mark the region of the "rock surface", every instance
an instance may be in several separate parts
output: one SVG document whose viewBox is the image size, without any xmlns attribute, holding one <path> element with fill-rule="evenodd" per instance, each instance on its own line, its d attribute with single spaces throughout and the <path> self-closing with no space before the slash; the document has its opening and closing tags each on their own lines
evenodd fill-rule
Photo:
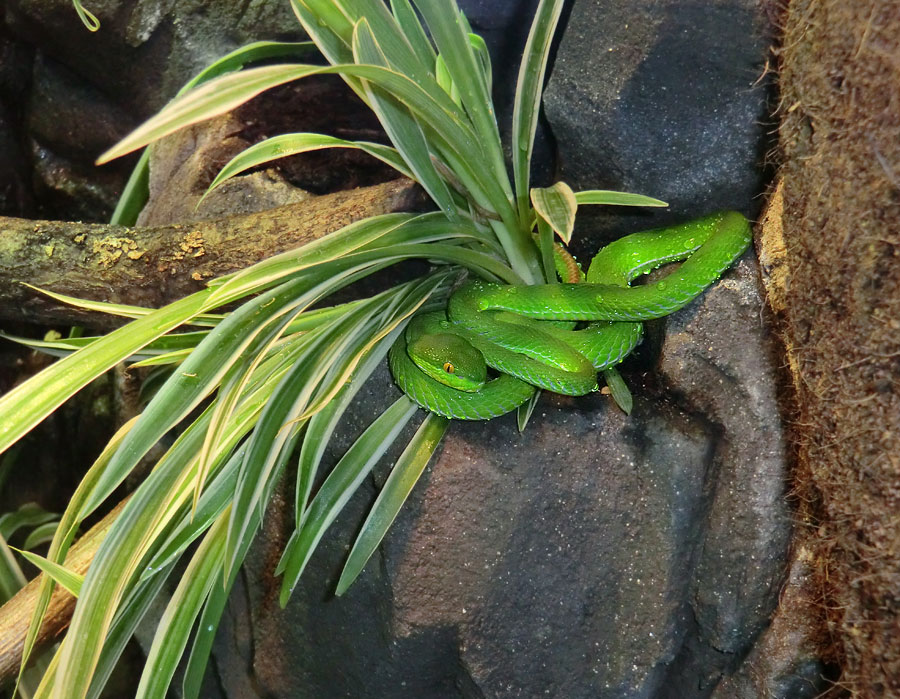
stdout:
<svg viewBox="0 0 900 699">
<path fill-rule="evenodd" d="M 559 148 L 559 175 L 576 189 L 599 188 L 635 191 L 666 200 L 670 209 L 637 212 L 620 210 L 598 217 L 593 226 L 612 237 L 636 228 L 656 226 L 708 212 L 712 208 L 738 209 L 751 216 L 756 214 L 765 147 L 763 124 L 767 116 L 764 68 L 770 38 L 760 4 L 754 0 L 720 0 L 700 3 L 675 0 L 578 0 L 573 6 L 544 99 L 548 121 Z"/>
<path fill-rule="evenodd" d="M 525 433 L 520 435 L 511 416 L 488 423 L 455 424 L 387 540 L 355 586 L 341 599 L 328 598 L 353 535 L 375 491 L 370 484 L 336 526 L 285 611 L 276 608 L 277 583 L 270 572 L 283 544 L 290 511 L 272 516 L 246 571 L 246 592 L 235 596 L 232 625 L 219 637 L 218 677 L 225 696 L 241 696 L 249 678 L 234 666 L 251 666 L 254 686 L 273 696 L 292 696 L 298 686 L 316 697 L 533 697 L 623 697 L 708 696 L 720 678 L 733 670 L 767 622 L 777 598 L 789 529 L 781 469 L 783 448 L 765 336 L 748 350 L 748 316 L 759 317 L 755 267 L 748 258 L 699 302 L 675 315 L 663 345 L 644 353 L 660 357 L 661 381 L 632 372 L 628 378 L 637 396 L 634 412 L 627 418 L 602 396 L 574 399 L 545 396 Z M 388 376 L 376 380 L 352 429 L 357 432 L 392 391 Z"/>
<path fill-rule="evenodd" d="M 24 116 L 21 109 L 28 86 L 29 71 L 33 58 L 31 49 L 8 35 L 0 24 L 0 215 L 13 216 L 28 216 L 33 214 L 34 203 L 30 183 L 30 166 L 23 147 L 21 135 Z"/>
<path fill-rule="evenodd" d="M 30 139 L 30 152 L 25 153 L 26 167 L 35 171 L 37 215 L 66 220 L 107 221 L 135 161 L 129 157 L 97 169 L 92 161 L 137 124 L 162 107 L 187 80 L 216 59 L 248 42 L 261 39 L 299 40 L 305 37 L 287 2 L 247 2 L 243 0 L 225 0 L 212 4 L 199 0 L 172 2 L 165 0 L 97 0 L 87 4 L 101 22 L 100 31 L 92 33 L 82 26 L 70 0 L 7 0 L 0 15 L 10 35 L 36 53 L 33 85 L 19 104 L 27 104 L 27 123 L 16 127 L 14 140 L 23 143 Z M 12 176 L 5 173 L 10 165 L 0 164 L 0 185 Z M 9 149 L 0 136 L 0 153 Z"/>
<path fill-rule="evenodd" d="M 794 549 L 788 578 L 781 593 L 779 607 L 771 624 L 737 672 L 722 681 L 713 694 L 713 699 L 757 699 L 762 696 L 777 699 L 810 699 L 827 696 L 838 674 L 834 665 L 823 662 L 829 644 L 816 620 L 821 616 L 814 552 L 806 543 L 798 543 Z"/>
</svg>

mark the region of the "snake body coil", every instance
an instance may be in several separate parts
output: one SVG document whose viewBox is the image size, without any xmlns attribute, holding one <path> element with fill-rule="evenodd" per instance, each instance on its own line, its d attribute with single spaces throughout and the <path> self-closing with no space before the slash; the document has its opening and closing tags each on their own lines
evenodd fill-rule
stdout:
<svg viewBox="0 0 900 699">
<path fill-rule="evenodd" d="M 423 408 L 452 419 L 488 419 L 509 412 L 528 400 L 537 388 L 569 395 L 583 395 L 597 389 L 596 373 L 620 362 L 641 342 L 642 321 L 662 317 L 687 305 L 725 272 L 748 247 L 752 235 L 746 218 L 735 212 L 721 212 L 678 226 L 634 233 L 605 246 L 592 260 L 585 283 L 562 283 L 527 286 L 505 286 L 477 280 L 468 282 L 451 295 L 447 311 L 418 315 L 391 349 L 389 359 L 394 378 L 401 389 Z M 685 260 L 675 271 L 655 283 L 631 288 L 631 281 L 667 263 Z M 488 381 L 485 364 L 500 375 Z M 575 321 L 590 321 L 585 329 L 574 330 Z"/>
</svg>

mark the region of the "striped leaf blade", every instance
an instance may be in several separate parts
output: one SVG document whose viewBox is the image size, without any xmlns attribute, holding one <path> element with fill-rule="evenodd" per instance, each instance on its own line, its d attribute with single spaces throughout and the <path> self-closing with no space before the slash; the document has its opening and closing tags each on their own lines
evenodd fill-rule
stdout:
<svg viewBox="0 0 900 699">
<path fill-rule="evenodd" d="M 563 0 L 541 0 L 536 11 L 525 47 L 518 75 L 513 112 L 512 141 L 512 156 L 516 201 L 520 219 L 524 221 L 529 219 L 528 211 L 530 180 L 530 169 L 533 146 L 538 120 L 544 80 L 552 39 L 564 4 Z"/>
<path fill-rule="evenodd" d="M 358 576 L 390 527 L 437 448 L 451 420 L 432 414 L 428 414 L 411 441 L 398 459 L 373 506 L 351 550 L 340 577 L 335 594 L 341 596 Z"/>
<path fill-rule="evenodd" d="M 419 407 L 404 395 L 399 399 L 369 426 L 344 455 L 326 479 L 311 504 L 302 526 L 296 530 L 287 545 L 278 568 L 284 574 L 280 599 L 282 606 L 286 604 L 310 557 L 327 529 L 377 462 L 394 441 Z"/>
</svg>

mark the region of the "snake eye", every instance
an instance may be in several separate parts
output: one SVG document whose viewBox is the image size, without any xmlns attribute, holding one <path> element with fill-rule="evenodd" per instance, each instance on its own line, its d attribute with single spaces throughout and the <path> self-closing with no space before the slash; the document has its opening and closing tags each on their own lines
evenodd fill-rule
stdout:
<svg viewBox="0 0 900 699">
<path fill-rule="evenodd" d="M 455 372 L 455 368 L 453 364 L 449 362 L 447 362 L 442 366 L 443 370 L 447 373 L 453 374 Z"/>
</svg>

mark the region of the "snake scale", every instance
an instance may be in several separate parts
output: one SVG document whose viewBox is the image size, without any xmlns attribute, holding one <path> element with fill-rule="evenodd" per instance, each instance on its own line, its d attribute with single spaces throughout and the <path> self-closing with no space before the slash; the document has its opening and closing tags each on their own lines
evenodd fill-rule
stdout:
<svg viewBox="0 0 900 699">
<path fill-rule="evenodd" d="M 602 248 L 592 260 L 585 282 L 519 286 L 501 285 L 478 280 L 466 282 L 451 295 L 446 313 L 442 311 L 417 315 L 391 348 L 388 359 L 397 385 L 422 408 L 449 418 L 472 420 L 490 419 L 510 411 L 527 401 L 537 388 L 567 395 L 584 395 L 597 389 L 597 372 L 621 362 L 642 340 L 642 321 L 663 317 L 685 306 L 717 280 L 747 248 L 752 237 L 749 222 L 737 212 L 720 212 L 684 224 L 630 234 Z M 679 261 L 683 263 L 658 282 L 632 287 L 631 281 L 665 264 Z M 582 329 L 574 329 L 581 320 L 589 323 Z M 487 367 L 498 375 L 489 379 Z"/>
</svg>

